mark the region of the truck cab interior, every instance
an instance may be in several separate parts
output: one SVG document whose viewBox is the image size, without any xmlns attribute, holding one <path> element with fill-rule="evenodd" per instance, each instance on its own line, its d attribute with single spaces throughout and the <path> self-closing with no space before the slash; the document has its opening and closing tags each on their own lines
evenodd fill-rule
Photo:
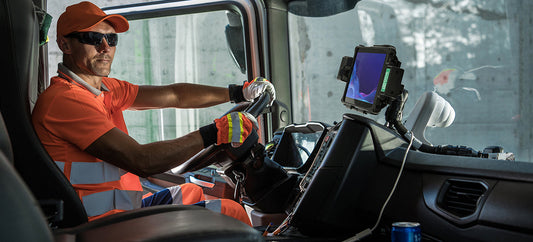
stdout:
<svg viewBox="0 0 533 242">
<path fill-rule="evenodd" d="M 277 90 L 277 99 L 272 107 L 266 107 L 267 96 L 246 105 L 229 105 L 199 110 L 175 110 L 128 112 L 124 114 L 131 134 L 140 142 L 151 142 L 178 137 L 208 123 L 228 110 L 245 110 L 258 116 L 260 127 L 239 149 L 212 145 L 180 166 L 142 181 L 148 192 L 188 181 L 200 185 L 208 196 L 234 199 L 242 203 L 249 213 L 253 228 L 231 218 L 194 206 L 160 206 L 129 211 L 90 222 L 77 194 L 42 146 L 31 125 L 31 111 L 37 97 L 49 84 L 49 79 L 57 65 L 53 27 L 48 34 L 47 15 L 55 5 L 52 0 L 0 0 L 0 28 L 5 35 L 0 40 L 4 48 L 1 67 L 4 75 L 0 92 L 0 190 L 4 196 L 0 203 L 3 216 L 0 241 L 390 241 L 394 222 L 415 222 L 421 225 L 420 241 L 533 241 L 533 168 L 531 146 L 533 113 L 530 81 L 532 54 L 528 45 L 533 39 L 533 32 L 529 30 L 531 3 L 514 1 L 465 1 L 267 0 L 157 1 L 117 3 L 101 6 L 108 14 L 121 14 L 130 21 L 130 31 L 121 35 L 112 75 L 141 85 L 162 85 L 164 81 L 201 83 L 222 86 L 258 76 L 271 80 Z M 375 73 L 375 78 L 368 82 L 364 73 Z"/>
</svg>

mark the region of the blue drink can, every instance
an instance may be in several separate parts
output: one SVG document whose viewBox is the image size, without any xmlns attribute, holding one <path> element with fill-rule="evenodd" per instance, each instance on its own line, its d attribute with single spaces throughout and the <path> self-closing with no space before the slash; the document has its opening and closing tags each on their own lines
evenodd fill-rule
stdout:
<svg viewBox="0 0 533 242">
<path fill-rule="evenodd" d="M 420 242 L 421 240 L 421 231 L 420 224 L 415 222 L 396 222 L 392 224 L 391 237 L 391 241 L 394 242 Z"/>
</svg>

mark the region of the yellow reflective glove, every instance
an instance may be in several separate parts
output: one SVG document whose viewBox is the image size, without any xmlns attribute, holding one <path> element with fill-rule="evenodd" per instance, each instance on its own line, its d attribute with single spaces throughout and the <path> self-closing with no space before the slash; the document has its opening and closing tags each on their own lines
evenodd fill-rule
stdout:
<svg viewBox="0 0 533 242">
<path fill-rule="evenodd" d="M 244 112 L 232 112 L 214 121 L 216 125 L 217 131 L 217 145 L 229 143 L 234 147 L 239 147 L 246 139 L 253 129 L 257 129 L 258 125 L 256 119 L 251 114 Z"/>
</svg>

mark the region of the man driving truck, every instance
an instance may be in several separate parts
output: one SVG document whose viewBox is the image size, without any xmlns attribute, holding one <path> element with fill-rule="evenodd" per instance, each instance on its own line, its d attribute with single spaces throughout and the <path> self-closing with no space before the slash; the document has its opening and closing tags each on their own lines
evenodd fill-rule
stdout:
<svg viewBox="0 0 533 242">
<path fill-rule="evenodd" d="M 227 88 L 181 83 L 164 86 L 140 86 L 124 81 L 108 77 L 118 41 L 118 34 L 129 30 L 128 21 L 121 15 L 107 15 L 97 6 L 89 2 L 82 2 L 66 8 L 59 18 L 57 24 L 57 43 L 63 54 L 63 62 L 58 65 L 58 76 L 52 77 L 50 86 L 39 96 L 32 115 L 32 121 L 39 138 L 50 155 L 72 184 L 83 203 L 90 220 L 132 209 L 162 204 L 197 204 L 236 218 L 250 225 L 249 220 L 243 208 L 236 202 L 226 199 L 206 201 L 201 188 L 191 183 L 168 188 L 142 200 L 142 187 L 138 176 L 144 177 L 163 172 L 179 165 L 209 145 L 244 141 L 253 128 L 257 128 L 255 118 L 246 113 L 231 113 L 198 130 L 176 139 L 144 144 L 140 144 L 128 135 L 122 112 L 127 109 L 138 110 L 161 108 L 203 108 L 227 102 L 251 101 L 265 92 L 271 93 L 271 102 L 275 99 L 275 91 L 272 84 L 263 78 L 256 78 L 241 85 L 231 85 Z"/>
</svg>

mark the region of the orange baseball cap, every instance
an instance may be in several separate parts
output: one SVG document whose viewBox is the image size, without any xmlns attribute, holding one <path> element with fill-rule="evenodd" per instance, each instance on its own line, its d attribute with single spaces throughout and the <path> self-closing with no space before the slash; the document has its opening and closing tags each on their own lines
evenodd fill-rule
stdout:
<svg viewBox="0 0 533 242">
<path fill-rule="evenodd" d="M 108 15 L 102 10 L 91 2 L 84 1 L 67 7 L 64 13 L 62 13 L 57 22 L 57 36 L 64 36 L 74 32 L 82 32 L 105 20 L 109 21 L 117 33 L 126 32 L 129 28 L 129 23 L 123 16 L 115 14 L 111 15 Z"/>
</svg>

